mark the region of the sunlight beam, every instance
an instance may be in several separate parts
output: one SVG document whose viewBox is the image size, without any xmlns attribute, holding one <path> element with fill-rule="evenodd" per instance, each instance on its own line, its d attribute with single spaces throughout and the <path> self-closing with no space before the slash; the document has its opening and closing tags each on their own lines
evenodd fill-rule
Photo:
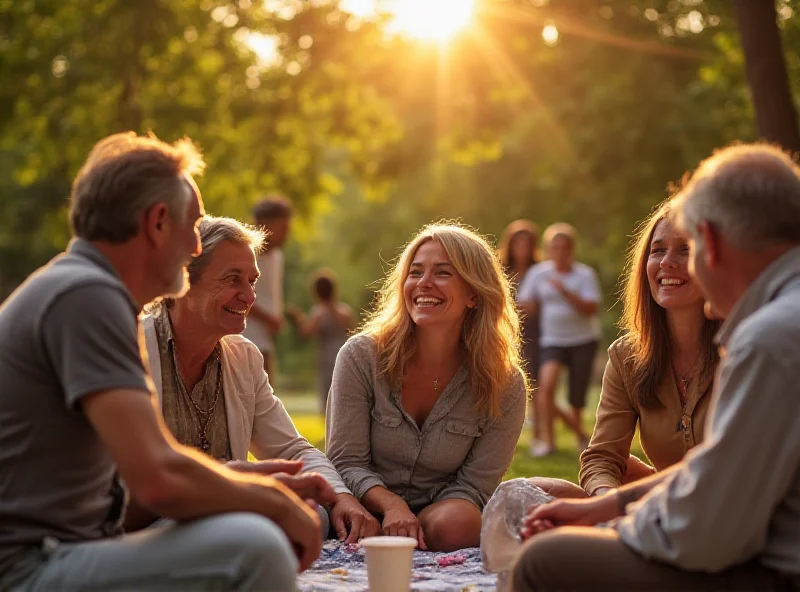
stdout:
<svg viewBox="0 0 800 592">
<path fill-rule="evenodd" d="M 431 41 L 446 42 L 468 26 L 472 20 L 474 12 L 474 0 L 386 0 L 386 9 L 392 18 L 388 25 L 389 30 L 396 33 L 405 34 L 418 39 Z"/>
</svg>

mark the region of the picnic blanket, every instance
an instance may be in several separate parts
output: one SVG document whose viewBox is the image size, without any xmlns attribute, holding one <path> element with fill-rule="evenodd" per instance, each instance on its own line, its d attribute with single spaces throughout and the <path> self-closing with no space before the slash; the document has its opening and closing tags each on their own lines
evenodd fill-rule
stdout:
<svg viewBox="0 0 800 592">
<path fill-rule="evenodd" d="M 446 592 L 495 592 L 497 583 L 497 575 L 485 571 L 482 567 L 479 548 L 470 548 L 450 553 L 437 553 L 414 550 L 411 590 L 415 592 L 429 591 Z M 319 559 L 305 572 L 298 577 L 298 587 L 301 592 L 367 592 L 368 582 L 364 551 L 358 545 L 345 545 L 338 541 L 330 540 L 325 542 Z"/>
</svg>

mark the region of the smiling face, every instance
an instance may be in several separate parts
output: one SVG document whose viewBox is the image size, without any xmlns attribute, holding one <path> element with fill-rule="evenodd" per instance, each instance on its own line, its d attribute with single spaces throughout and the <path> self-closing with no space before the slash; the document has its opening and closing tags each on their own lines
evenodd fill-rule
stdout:
<svg viewBox="0 0 800 592">
<path fill-rule="evenodd" d="M 703 303 L 703 296 L 699 287 L 689 273 L 690 250 L 689 239 L 687 235 L 678 231 L 670 221 L 664 219 L 657 224 L 652 235 L 646 269 L 652 296 L 659 305 L 668 310 L 691 307 L 701 307 Z"/>
<path fill-rule="evenodd" d="M 195 323 L 203 327 L 206 332 L 218 338 L 232 334 L 239 334 L 244 330 L 246 316 L 255 300 L 255 283 L 259 276 L 255 254 L 249 245 L 229 241 L 225 241 L 217 245 L 207 265 L 184 298 L 186 308 L 191 313 Z"/>
<path fill-rule="evenodd" d="M 406 308 L 413 322 L 419 327 L 436 326 L 454 326 L 462 323 L 469 308 L 475 305 L 474 292 L 455 270 L 443 246 L 437 240 L 428 240 L 418 248 L 413 258 L 403 286 L 403 295 Z"/>
</svg>

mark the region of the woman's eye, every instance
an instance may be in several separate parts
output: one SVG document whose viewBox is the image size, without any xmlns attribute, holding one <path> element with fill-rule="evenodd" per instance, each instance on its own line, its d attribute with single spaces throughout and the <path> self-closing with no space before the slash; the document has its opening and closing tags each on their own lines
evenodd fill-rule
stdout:
<svg viewBox="0 0 800 592">
<path fill-rule="evenodd" d="M 409 276 L 412 277 L 417 277 L 421 275 L 422 275 L 420 271 L 416 270 L 413 270 L 409 272 Z"/>
<path fill-rule="evenodd" d="M 651 249 L 651 254 L 662 254 L 666 252 L 666 248 L 660 247 L 655 248 Z"/>
</svg>

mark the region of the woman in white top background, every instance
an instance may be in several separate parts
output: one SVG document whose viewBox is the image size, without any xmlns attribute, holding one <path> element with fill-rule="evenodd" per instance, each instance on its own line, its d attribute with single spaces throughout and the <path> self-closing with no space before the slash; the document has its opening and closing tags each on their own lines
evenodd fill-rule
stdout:
<svg viewBox="0 0 800 592">
<path fill-rule="evenodd" d="M 576 434 L 580 450 L 588 446 L 588 438 L 581 425 L 581 413 L 586 401 L 586 395 L 601 334 L 598 313 L 601 297 L 597 275 L 592 268 L 575 260 L 576 231 L 570 224 L 556 223 L 547 228 L 544 234 L 544 245 L 548 260 L 536 265 L 529 270 L 518 291 L 517 298 L 520 307 L 530 315 L 539 314 L 539 353 L 538 390 L 535 394 L 536 420 L 539 424 L 540 439 L 531 441 L 530 451 L 533 456 L 546 456 L 555 450 L 553 423 L 557 414 Z M 567 369 L 569 377 L 569 410 L 558 409 L 554 399 L 563 366 Z"/>
</svg>

